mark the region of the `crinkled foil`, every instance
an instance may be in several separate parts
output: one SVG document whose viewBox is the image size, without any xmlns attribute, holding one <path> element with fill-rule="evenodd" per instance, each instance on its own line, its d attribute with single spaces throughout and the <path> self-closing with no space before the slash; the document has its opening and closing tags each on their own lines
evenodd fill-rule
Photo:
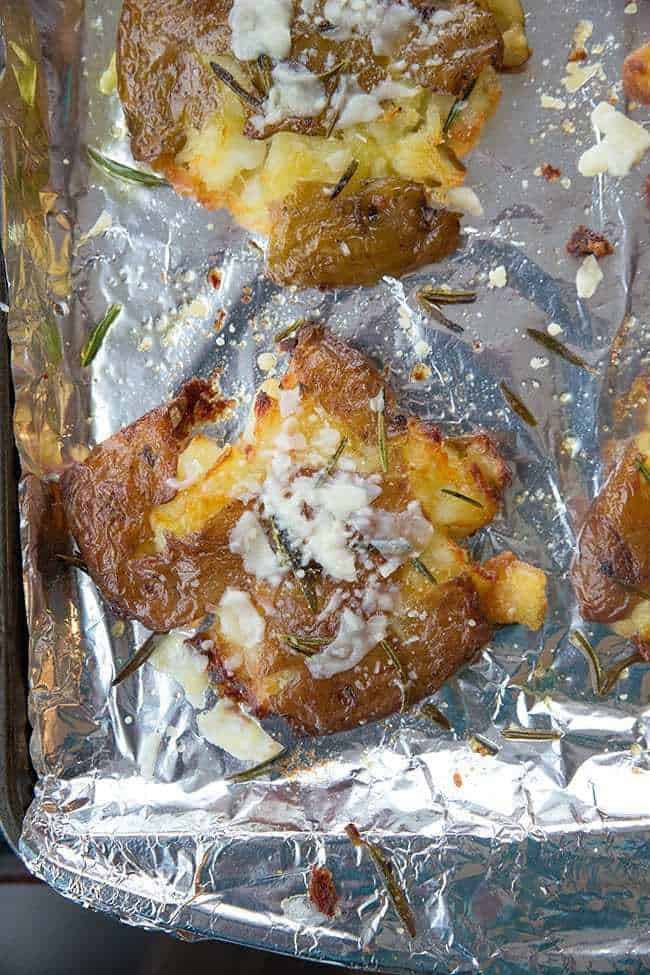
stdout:
<svg viewBox="0 0 650 975">
<path fill-rule="evenodd" d="M 619 430 L 614 404 L 648 363 L 649 222 L 642 187 L 649 160 L 624 180 L 584 179 L 576 172 L 579 153 L 594 141 L 589 109 L 602 98 L 623 98 L 620 83 L 622 57 L 650 33 L 648 0 L 527 0 L 533 58 L 523 72 L 504 76 L 503 105 L 470 160 L 468 181 L 484 202 L 485 219 L 466 220 L 466 245 L 451 261 L 399 282 L 333 294 L 280 290 L 263 278 L 260 255 L 224 213 L 210 213 L 171 192 L 119 184 L 87 163 L 88 144 L 124 161 L 129 159 L 118 101 L 98 87 L 113 50 L 118 0 L 15 0 L 0 11 L 7 44 L 0 99 L 3 127 L 4 241 L 12 290 L 10 320 L 16 400 L 16 434 L 24 470 L 21 501 L 31 649 L 32 757 L 39 779 L 25 823 L 20 849 L 30 869 L 66 896 L 135 924 L 200 938 L 217 937 L 320 959 L 397 972 L 640 972 L 650 964 L 647 878 L 650 861 L 649 668 L 634 666 L 606 699 L 595 695 L 587 661 L 568 639 L 580 621 L 567 573 L 579 517 L 602 481 L 602 448 Z M 281 325 L 309 313 L 387 362 L 405 403 L 453 433 L 483 425 L 495 431 L 514 473 L 504 513 L 473 544 L 483 558 L 507 547 L 548 571 L 552 607 L 542 634 L 504 628 L 474 665 L 459 673 L 435 698 L 452 722 L 452 734 L 410 713 L 302 746 L 297 770 L 274 779 L 231 784 L 222 776 L 238 764 L 198 735 L 195 714 L 176 682 L 147 666 L 117 690 L 109 687 L 116 668 L 147 635 L 138 626 L 117 627 L 94 586 L 80 572 L 43 570 L 52 524 L 41 479 L 52 479 L 65 463 L 171 395 L 185 378 L 221 369 L 223 390 L 238 397 L 240 410 L 223 435 L 237 432 L 261 375 L 256 361 Z M 588 303 L 576 300 L 575 264 L 564 245 L 575 225 L 586 222 L 616 240 L 616 254 L 601 263 L 606 279 Z M 389 852 L 416 913 L 417 935 L 411 942 L 368 861 L 343 834 L 350 820 Z M 449 313 L 466 328 L 457 336 L 421 315 L 414 294 L 423 281 L 478 286 L 478 303 Z M 594 21 L 588 66 L 600 61 L 603 71 L 571 95 L 561 83 L 578 19 Z M 341 914 L 331 922 L 305 909 L 306 876 L 313 863 L 328 863 L 341 894 Z M 546 329 L 552 321 L 597 371 L 592 375 L 546 353 L 526 339 L 526 327 Z M 80 367 L 80 346 L 111 301 L 124 305 L 91 368 Z M 630 646 L 604 629 L 583 627 L 607 665 L 627 655 Z M 508 411 L 498 389 L 503 380 L 522 397 L 540 421 L 533 430 Z M 499 735 L 509 724 L 561 730 L 559 741 L 515 742 Z M 499 747 L 496 756 L 479 756 L 467 743 L 478 733 Z M 487 272 L 503 264 L 507 287 L 489 288 Z M 547 162 L 561 169 L 562 179 L 547 183 L 537 168 Z M 416 383 L 410 373 L 419 361 L 430 367 L 430 377 Z M 562 100 L 546 108 L 542 94 Z"/>
</svg>

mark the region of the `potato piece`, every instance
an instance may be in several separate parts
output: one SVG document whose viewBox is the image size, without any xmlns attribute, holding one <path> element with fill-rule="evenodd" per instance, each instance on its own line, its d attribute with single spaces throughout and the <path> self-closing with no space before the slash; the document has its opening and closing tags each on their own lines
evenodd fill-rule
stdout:
<svg viewBox="0 0 650 975">
<path fill-rule="evenodd" d="M 503 36 L 504 47 L 503 60 L 503 67 L 510 69 L 521 67 L 528 59 L 531 53 L 525 31 L 525 18 L 522 5 L 520 0 L 478 0 L 482 7 L 492 13 Z"/>
<path fill-rule="evenodd" d="M 513 554 L 508 552 L 497 556 L 478 568 L 472 575 L 479 593 L 482 609 L 486 617 L 491 623 L 503 625 L 517 623 L 534 630 L 539 629 L 542 625 L 547 612 L 546 581 L 545 574 L 540 570 L 517 559 Z"/>
<path fill-rule="evenodd" d="M 624 62 L 622 75 L 624 91 L 628 98 L 646 105 L 650 105 L 650 42 L 647 42 L 626 57 Z"/>
<path fill-rule="evenodd" d="M 456 249 L 459 239 L 459 219 L 455 213 L 430 208 L 422 184 L 387 178 L 366 183 L 356 193 L 344 192 L 333 200 L 318 183 L 303 183 L 272 212 L 272 227 L 267 254 L 268 274 L 279 284 L 295 284 L 305 287 L 326 287 L 376 283 L 385 274 L 399 276 L 447 256 Z"/>
</svg>

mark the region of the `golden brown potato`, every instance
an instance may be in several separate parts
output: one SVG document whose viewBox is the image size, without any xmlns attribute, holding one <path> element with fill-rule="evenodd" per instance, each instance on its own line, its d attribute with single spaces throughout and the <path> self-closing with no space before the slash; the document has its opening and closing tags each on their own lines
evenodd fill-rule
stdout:
<svg viewBox="0 0 650 975">
<path fill-rule="evenodd" d="M 387 178 L 363 183 L 356 192 L 345 190 L 333 200 L 321 184 L 304 182 L 272 212 L 272 225 L 267 254 L 268 274 L 279 284 L 294 284 L 305 287 L 325 287 L 375 283 L 385 274 L 398 277 L 421 266 L 432 263 L 452 253 L 458 245 L 460 229 L 458 214 L 431 208 L 422 184 Z"/>
<path fill-rule="evenodd" d="M 624 91 L 628 98 L 646 105 L 650 105 L 650 43 L 649 41 L 628 55 L 624 62 L 622 75 Z"/>
<path fill-rule="evenodd" d="M 302 326 L 283 382 L 267 381 L 256 399 L 251 430 L 225 449 L 199 431 L 191 438 L 188 425 L 225 406 L 204 384 L 190 384 L 169 406 L 159 408 L 99 447 L 63 477 L 62 495 L 68 521 L 93 577 L 113 607 L 159 631 L 213 619 L 201 638 L 210 642 L 215 678 L 227 693 L 244 699 L 258 714 L 281 713 L 304 731 L 322 735 L 396 711 L 405 692 L 409 703 L 433 691 L 485 644 L 495 624 L 541 625 L 546 608 L 545 575 L 507 553 L 481 566 L 457 542 L 491 520 L 509 479 L 506 466 L 486 433 L 445 441 L 433 426 L 401 414 L 392 391 L 368 358 L 316 326 Z"/>
</svg>

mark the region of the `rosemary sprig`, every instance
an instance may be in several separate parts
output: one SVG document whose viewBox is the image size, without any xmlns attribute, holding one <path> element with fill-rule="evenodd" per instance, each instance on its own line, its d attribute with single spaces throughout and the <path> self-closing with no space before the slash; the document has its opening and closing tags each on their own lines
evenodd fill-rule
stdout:
<svg viewBox="0 0 650 975">
<path fill-rule="evenodd" d="M 394 908 L 411 937 L 415 937 L 416 933 L 415 917 L 409 903 L 405 892 L 397 880 L 392 863 L 385 853 L 375 844 L 360 835 L 358 828 L 351 822 L 345 828 L 347 836 L 356 848 L 364 848 L 368 851 L 378 876 L 383 883 Z"/>
<path fill-rule="evenodd" d="M 87 150 L 88 155 L 94 164 L 115 179 L 138 184 L 149 188 L 160 187 L 165 187 L 169 185 L 165 179 L 154 174 L 133 168 L 103 155 L 94 148 L 89 146 Z"/>
<path fill-rule="evenodd" d="M 157 634 L 152 634 L 145 642 L 142 646 L 126 663 L 119 671 L 113 680 L 111 686 L 116 687 L 133 674 L 151 657 L 157 646 Z"/>
<path fill-rule="evenodd" d="M 433 585 L 438 585 L 438 580 L 434 574 L 424 563 L 418 556 L 411 559 L 411 566 L 429 581 Z"/>
<path fill-rule="evenodd" d="M 606 696 L 613 688 L 627 668 L 637 663 L 645 662 L 643 657 L 639 652 L 635 652 L 630 655 L 611 667 L 603 674 L 599 690 L 600 696 Z"/>
<path fill-rule="evenodd" d="M 499 385 L 504 398 L 512 410 L 527 424 L 532 427 L 537 427 L 537 420 L 528 408 L 516 394 L 503 382 Z"/>
<path fill-rule="evenodd" d="M 650 467 L 648 467 L 645 461 L 645 458 L 639 455 L 635 460 L 635 465 L 638 471 L 646 481 L 650 484 Z"/>
<path fill-rule="evenodd" d="M 353 177 L 359 165 L 358 160 L 353 159 L 348 166 L 330 193 L 330 199 L 333 200 L 341 194 Z"/>
<path fill-rule="evenodd" d="M 211 61 L 210 65 L 217 78 L 221 81 L 247 106 L 256 110 L 262 109 L 263 104 L 263 100 L 258 96 L 250 92 L 241 85 L 231 73 L 217 62 Z"/>
<path fill-rule="evenodd" d="M 274 756 L 245 770 L 230 775 L 225 778 L 225 781 L 238 783 L 252 780 L 261 776 L 287 755 L 288 749 L 284 748 Z"/>
<path fill-rule="evenodd" d="M 504 739 L 514 741 L 551 741 L 558 740 L 562 737 L 562 733 L 556 729 L 546 730 L 541 730 L 516 727 L 511 727 L 501 731 L 501 735 Z"/>
<path fill-rule="evenodd" d="M 317 597 L 312 585 L 305 575 L 300 576 L 298 572 L 304 571 L 283 539 L 281 531 L 275 519 L 272 515 L 269 521 L 273 548 L 281 563 L 291 570 L 292 574 L 304 597 L 311 612 L 315 614 L 318 609 Z"/>
<path fill-rule="evenodd" d="M 431 286 L 425 286 L 419 290 L 418 297 L 425 302 L 429 302 L 435 305 L 454 304 L 467 304 L 474 303 L 477 299 L 477 292 L 472 290 L 451 290 L 439 288 L 435 288 Z"/>
<path fill-rule="evenodd" d="M 388 473 L 388 458 L 385 423 L 385 406 L 383 402 L 377 412 L 377 431 L 378 449 L 381 468 L 384 473 Z"/>
<path fill-rule="evenodd" d="M 569 638 L 572 645 L 584 653 L 593 668 L 595 680 L 595 689 L 597 693 L 600 693 L 603 682 L 604 674 L 600 661 L 592 645 L 585 635 L 579 630 L 574 630 L 571 634 Z"/>
<path fill-rule="evenodd" d="M 79 556 L 63 554 L 58 554 L 54 557 L 60 561 L 89 575 L 89 570 L 85 561 L 81 558 Z"/>
<path fill-rule="evenodd" d="M 336 468 L 338 462 L 348 443 L 348 437 L 343 435 L 336 450 L 328 462 L 326 466 L 317 479 L 316 483 L 316 487 L 320 487 L 329 478 Z"/>
<path fill-rule="evenodd" d="M 112 304 L 108 309 L 103 317 L 94 328 L 89 337 L 81 350 L 80 359 L 82 367 L 86 367 L 92 363 L 100 348 L 110 327 L 117 318 L 121 312 L 123 306 L 116 304 Z"/>
<path fill-rule="evenodd" d="M 438 707 L 431 703 L 429 703 L 422 705 L 419 713 L 426 718 L 437 724 L 447 731 L 451 731 L 452 727 L 447 717 Z"/>
<path fill-rule="evenodd" d="M 331 638 L 310 637 L 288 634 L 284 636 L 285 643 L 292 649 L 304 655 L 310 656 L 317 652 L 322 647 L 327 645 L 331 642 Z"/>
<path fill-rule="evenodd" d="M 426 314 L 445 327 L 456 334 L 461 334 L 465 331 L 463 327 L 450 319 L 445 315 L 434 301 L 429 299 L 426 294 L 427 289 L 423 288 L 416 292 L 416 299 Z"/>
<path fill-rule="evenodd" d="M 443 135 L 448 135 L 450 129 L 456 120 L 459 114 L 465 109 L 468 100 L 478 80 L 476 77 L 468 86 L 463 93 L 453 104 L 450 110 L 443 126 Z"/>
<path fill-rule="evenodd" d="M 303 317 L 292 322 L 278 332 L 274 337 L 274 342 L 278 344 L 296 333 L 301 327 L 307 323 Z"/>
<path fill-rule="evenodd" d="M 441 492 L 456 499 L 461 500 L 475 507 L 482 509 L 484 506 L 480 501 L 455 490 L 448 488 L 440 488 Z"/>
<path fill-rule="evenodd" d="M 387 640 L 382 640 L 379 645 L 387 655 L 395 668 L 398 672 L 400 681 L 401 707 L 400 709 L 402 713 L 406 710 L 408 703 L 408 676 L 403 664 L 395 650 Z"/>
<path fill-rule="evenodd" d="M 549 335 L 545 332 L 534 328 L 527 328 L 527 333 L 530 338 L 542 346 L 548 351 L 562 358 L 566 361 L 573 365 L 583 369 L 593 375 L 597 375 L 597 371 L 592 367 L 580 356 L 554 337 Z"/>
</svg>

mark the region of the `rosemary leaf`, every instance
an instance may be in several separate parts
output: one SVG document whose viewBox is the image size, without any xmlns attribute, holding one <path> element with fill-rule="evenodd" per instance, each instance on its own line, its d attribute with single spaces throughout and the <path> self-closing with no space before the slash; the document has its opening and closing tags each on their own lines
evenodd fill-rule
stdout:
<svg viewBox="0 0 650 975">
<path fill-rule="evenodd" d="M 115 687 L 120 684 L 134 673 L 151 657 L 157 646 L 157 634 L 152 634 L 145 642 L 142 646 L 127 662 L 120 670 L 113 680 L 111 686 Z"/>
<path fill-rule="evenodd" d="M 476 77 L 468 86 L 460 97 L 453 104 L 443 126 L 443 135 L 446 136 L 460 113 L 465 109 L 468 100 L 476 84 L 477 80 Z"/>
<path fill-rule="evenodd" d="M 477 299 L 477 292 L 472 290 L 452 290 L 435 288 L 430 286 L 427 286 L 420 289 L 418 293 L 418 297 L 425 302 L 429 302 L 435 305 L 454 304 L 467 304 L 474 303 Z"/>
<path fill-rule="evenodd" d="M 574 630 L 571 634 L 569 639 L 573 646 L 582 651 L 592 665 L 595 679 L 595 691 L 600 694 L 604 675 L 600 661 L 592 645 L 585 635 L 580 630 Z"/>
<path fill-rule="evenodd" d="M 234 773 L 226 777 L 225 781 L 230 782 L 244 782 L 252 780 L 261 776 L 287 755 L 288 750 L 284 748 L 274 756 L 260 763 L 240 772 Z"/>
<path fill-rule="evenodd" d="M 412 567 L 428 580 L 432 585 L 437 585 L 438 581 L 434 574 L 424 563 L 419 557 L 414 557 L 411 561 Z"/>
<path fill-rule="evenodd" d="M 264 257 L 264 249 L 258 242 L 251 238 L 250 237 L 247 241 L 248 246 L 259 253 Z"/>
<path fill-rule="evenodd" d="M 89 570 L 87 565 L 83 559 L 78 556 L 63 554 L 56 554 L 56 559 L 89 575 Z"/>
<path fill-rule="evenodd" d="M 270 58 L 267 54 L 261 54 L 258 58 L 256 63 L 258 86 L 261 94 L 266 98 L 273 84 L 272 75 L 272 62 Z"/>
<path fill-rule="evenodd" d="M 345 828 L 346 834 L 354 846 L 358 848 L 363 847 L 368 851 L 378 876 L 383 883 L 394 908 L 411 937 L 415 937 L 416 933 L 415 918 L 406 894 L 396 877 L 392 863 L 386 854 L 375 844 L 360 835 L 358 828 L 351 822 Z"/>
<path fill-rule="evenodd" d="M 122 306 L 113 303 L 109 308 L 99 323 L 95 326 L 88 339 L 81 351 L 80 359 L 82 367 L 87 367 L 92 363 L 100 348 L 110 327 L 117 318 L 121 312 Z"/>
<path fill-rule="evenodd" d="M 303 317 L 292 322 L 277 333 L 274 337 L 274 342 L 279 343 L 296 333 L 301 327 L 307 323 Z"/>
<path fill-rule="evenodd" d="M 103 155 L 94 148 L 89 146 L 87 150 L 88 155 L 95 165 L 114 178 L 122 181 L 135 183 L 149 188 L 160 187 L 165 187 L 169 185 L 165 179 L 154 174 L 133 168 Z"/>
<path fill-rule="evenodd" d="M 263 100 L 258 96 L 248 91 L 236 80 L 234 76 L 217 62 L 210 61 L 210 66 L 217 77 L 221 81 L 247 106 L 256 110 L 262 109 L 263 104 Z"/>
<path fill-rule="evenodd" d="M 560 357 L 571 364 L 585 370 L 593 375 L 597 375 L 597 371 L 592 367 L 580 356 L 554 337 L 549 335 L 545 332 L 534 328 L 527 328 L 527 333 L 531 339 L 535 341 L 542 346 L 548 351 Z"/>
<path fill-rule="evenodd" d="M 296 635 L 288 634 L 283 638 L 287 644 L 291 649 L 304 655 L 311 656 L 321 648 L 327 645 L 331 642 L 331 638 L 307 637 Z"/>
<path fill-rule="evenodd" d="M 346 187 L 354 175 L 359 165 L 358 160 L 353 159 L 348 166 L 330 193 L 330 199 L 334 199 L 340 195 Z"/>
<path fill-rule="evenodd" d="M 304 572 L 300 565 L 284 540 L 275 517 L 269 518 L 272 540 L 272 546 L 281 563 L 291 571 L 294 579 L 301 591 L 311 612 L 316 614 L 318 607 L 317 597 L 312 585 L 305 575 L 299 575 L 300 571 Z"/>
<path fill-rule="evenodd" d="M 348 439 L 346 436 L 342 436 L 337 449 L 328 462 L 326 466 L 317 479 L 316 483 L 316 487 L 320 487 L 329 478 L 336 468 L 338 462 L 348 443 Z"/>
<path fill-rule="evenodd" d="M 406 709 L 408 704 L 408 676 L 403 664 L 395 650 L 387 640 L 382 640 L 379 645 L 387 655 L 399 674 L 401 701 L 401 709 L 402 714 Z"/>
<path fill-rule="evenodd" d="M 377 435 L 379 456 L 381 468 L 384 473 L 388 473 L 388 457 L 385 426 L 385 409 L 383 403 L 377 413 Z"/>
<path fill-rule="evenodd" d="M 527 424 L 532 427 L 537 427 L 537 421 L 535 417 L 517 395 L 503 382 L 499 386 L 506 401 L 512 410 Z"/>
<path fill-rule="evenodd" d="M 329 69 L 327 69 L 321 73 L 316 75 L 319 80 L 324 81 L 337 76 L 344 70 L 350 67 L 350 62 L 346 59 L 336 63 Z"/>
<path fill-rule="evenodd" d="M 451 731 L 452 727 L 447 717 L 438 707 L 431 703 L 422 705 L 420 709 L 420 714 L 437 724 L 447 731 Z"/>
<path fill-rule="evenodd" d="M 511 727 L 502 731 L 501 735 L 504 739 L 514 741 L 550 741 L 559 740 L 562 736 L 561 732 L 555 729 L 547 730 L 541 730 L 516 727 Z"/>
<path fill-rule="evenodd" d="M 436 303 L 428 298 L 425 293 L 427 289 L 421 289 L 415 294 L 418 302 L 426 314 L 445 327 L 456 334 L 461 334 L 465 331 L 462 326 L 448 318 L 441 310 Z"/>
<path fill-rule="evenodd" d="M 475 499 L 455 490 L 447 488 L 440 488 L 441 492 L 447 495 L 463 501 L 473 506 L 481 509 L 484 507 L 482 503 Z"/>
<path fill-rule="evenodd" d="M 641 663 L 646 662 L 639 652 L 634 652 L 617 664 L 614 665 L 603 674 L 599 690 L 600 696 L 606 696 L 613 688 L 627 668 L 637 663 Z"/>
<path fill-rule="evenodd" d="M 650 469 L 647 465 L 644 458 L 642 456 L 638 456 L 635 461 L 635 464 L 638 471 L 646 481 L 650 484 Z"/>
</svg>

